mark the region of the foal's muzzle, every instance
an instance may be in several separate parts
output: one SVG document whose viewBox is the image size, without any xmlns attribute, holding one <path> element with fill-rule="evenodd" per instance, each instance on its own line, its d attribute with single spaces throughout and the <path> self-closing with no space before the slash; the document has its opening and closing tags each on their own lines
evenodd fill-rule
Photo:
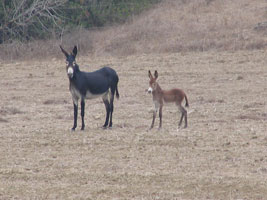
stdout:
<svg viewBox="0 0 267 200">
<path fill-rule="evenodd" d="M 150 86 L 147 91 L 147 93 L 152 93 L 153 90 Z"/>
</svg>

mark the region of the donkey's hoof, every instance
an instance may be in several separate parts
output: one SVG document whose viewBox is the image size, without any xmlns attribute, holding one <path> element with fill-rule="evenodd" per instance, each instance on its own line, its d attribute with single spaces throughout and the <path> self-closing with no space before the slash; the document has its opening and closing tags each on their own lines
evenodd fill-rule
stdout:
<svg viewBox="0 0 267 200">
<path fill-rule="evenodd" d="M 103 125 L 102 128 L 103 129 L 107 129 L 107 125 Z"/>
<path fill-rule="evenodd" d="M 84 127 L 81 127 L 81 131 L 85 130 L 84 129 Z"/>
<path fill-rule="evenodd" d="M 75 131 L 75 130 L 74 126 L 71 130 L 71 131 Z"/>
</svg>

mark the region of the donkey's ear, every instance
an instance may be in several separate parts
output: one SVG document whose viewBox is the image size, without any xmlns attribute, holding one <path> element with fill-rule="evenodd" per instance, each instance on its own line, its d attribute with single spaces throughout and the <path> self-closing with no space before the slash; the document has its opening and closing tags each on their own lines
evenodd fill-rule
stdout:
<svg viewBox="0 0 267 200">
<path fill-rule="evenodd" d="M 148 72 L 148 76 L 151 80 L 153 77 L 150 70 Z"/>
<path fill-rule="evenodd" d="M 155 79 L 159 78 L 158 77 L 158 73 L 156 69 L 154 75 Z"/>
<path fill-rule="evenodd" d="M 66 57 L 66 59 L 69 55 L 62 47 L 60 44 L 60 48 L 63 53 Z"/>
<path fill-rule="evenodd" d="M 72 52 L 73 56 L 76 57 L 77 53 L 77 46 L 75 45 Z"/>
</svg>

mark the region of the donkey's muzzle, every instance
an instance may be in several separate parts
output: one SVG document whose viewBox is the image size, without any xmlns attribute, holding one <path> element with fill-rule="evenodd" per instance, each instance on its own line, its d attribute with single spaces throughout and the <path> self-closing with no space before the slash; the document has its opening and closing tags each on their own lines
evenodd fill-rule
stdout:
<svg viewBox="0 0 267 200">
<path fill-rule="evenodd" d="M 72 79 L 73 75 L 74 72 L 72 67 L 69 67 L 67 71 L 67 74 L 70 79 L 71 77 Z"/>
</svg>

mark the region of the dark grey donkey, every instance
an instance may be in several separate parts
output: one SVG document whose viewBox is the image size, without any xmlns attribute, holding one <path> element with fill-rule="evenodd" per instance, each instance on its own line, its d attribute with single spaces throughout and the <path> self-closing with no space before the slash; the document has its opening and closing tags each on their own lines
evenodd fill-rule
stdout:
<svg viewBox="0 0 267 200">
<path fill-rule="evenodd" d="M 74 124 L 72 130 L 74 130 L 77 126 L 78 102 L 81 100 L 81 111 L 82 125 L 81 130 L 84 130 L 85 125 L 84 120 L 85 99 L 91 99 L 99 97 L 102 97 L 106 110 L 106 119 L 103 127 L 106 128 L 107 126 L 112 127 L 112 115 L 114 107 L 113 105 L 114 99 L 114 94 L 116 94 L 116 97 L 119 98 L 118 85 L 119 78 L 115 70 L 109 67 L 104 67 L 96 71 L 92 72 L 86 72 L 80 71 L 79 66 L 75 63 L 75 58 L 77 54 L 77 48 L 75 45 L 71 54 L 67 53 L 60 45 L 62 51 L 66 57 L 66 69 L 69 80 L 69 89 L 72 95 L 73 102 L 74 108 Z"/>
</svg>

